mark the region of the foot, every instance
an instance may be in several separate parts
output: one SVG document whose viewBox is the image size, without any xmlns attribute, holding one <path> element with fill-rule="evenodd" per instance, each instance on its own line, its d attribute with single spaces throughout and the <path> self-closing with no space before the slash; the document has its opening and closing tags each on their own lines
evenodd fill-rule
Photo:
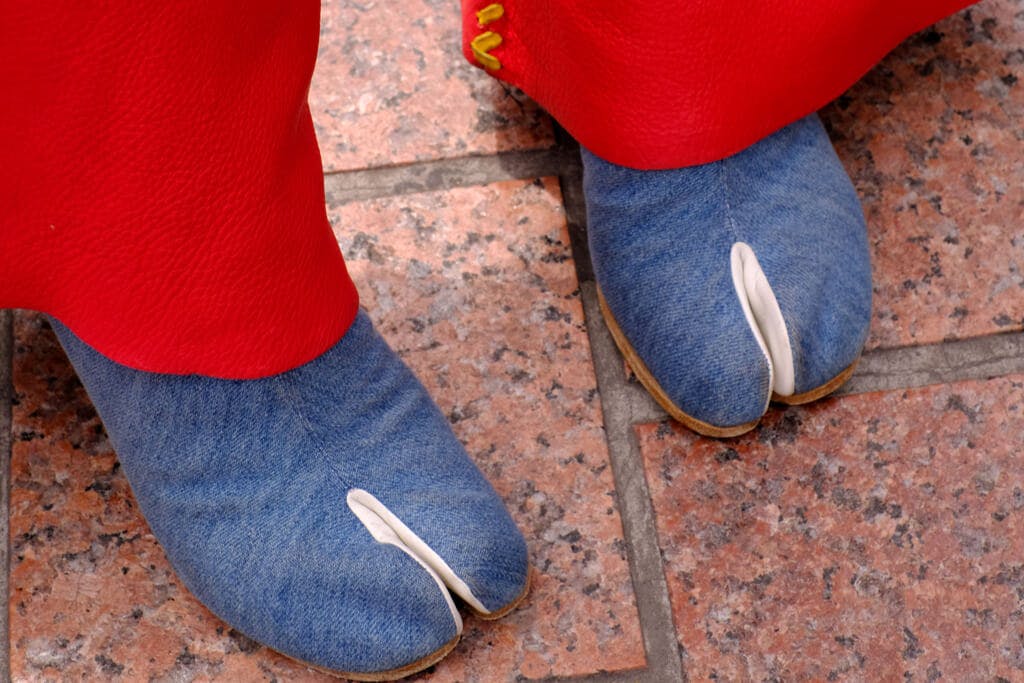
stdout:
<svg viewBox="0 0 1024 683">
<path fill-rule="evenodd" d="M 457 600 L 486 618 L 501 616 L 519 601 L 527 589 L 527 556 L 524 541 L 493 489 L 471 461 L 420 383 L 375 331 L 362 311 L 344 337 L 330 350 L 305 366 L 265 379 L 238 381 L 139 372 L 111 361 L 83 343 L 58 322 L 53 326 L 102 418 L 145 517 L 181 579 L 204 604 L 239 631 L 291 657 L 331 673 L 362 680 L 383 680 L 410 674 L 434 664 L 455 646 L 463 629 Z"/>
<path fill-rule="evenodd" d="M 671 171 L 640 171 L 610 164 L 583 150 L 590 248 L 604 314 L 616 341 L 641 381 L 672 416 L 702 434 L 719 437 L 736 435 L 755 427 L 772 399 L 794 403 L 810 401 L 833 391 L 850 375 L 866 338 L 871 308 L 870 265 L 865 223 L 858 198 L 816 114 L 789 126 L 736 155 L 714 163 Z"/>
</svg>

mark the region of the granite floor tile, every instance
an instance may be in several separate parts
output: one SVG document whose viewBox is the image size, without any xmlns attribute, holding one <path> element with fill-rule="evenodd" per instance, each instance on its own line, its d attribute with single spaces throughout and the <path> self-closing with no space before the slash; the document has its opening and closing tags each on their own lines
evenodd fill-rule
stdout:
<svg viewBox="0 0 1024 683">
<path fill-rule="evenodd" d="M 327 171 L 335 171 L 503 151 L 549 147 L 554 143 L 550 120 L 532 101 L 473 67 L 461 56 L 461 17 L 459 0 L 409 0 L 400 5 L 389 2 L 324 2 L 321 12 L 321 44 L 310 96 L 310 102 Z"/>
<path fill-rule="evenodd" d="M 1024 679 L 1024 535 L 1019 530 L 1024 507 L 1024 464 L 1019 457 L 1024 429 L 1024 376 L 898 392 L 852 396 L 770 414 L 761 428 L 733 442 L 703 439 L 669 422 L 636 427 L 652 496 L 683 661 L 692 680 L 727 680 L 974 681 Z"/>
<path fill-rule="evenodd" d="M 603 431 L 600 407 L 557 181 L 513 182 L 331 208 L 338 235 L 373 319 L 431 389 L 469 450 L 507 502 L 530 542 L 534 577 L 532 595 L 520 609 L 497 623 L 468 618 L 463 643 L 427 677 L 439 681 L 484 681 L 563 676 L 642 667 L 645 661 Z M 23 313 L 17 319 L 14 379 L 17 401 L 13 415 L 11 616 L 12 673 L 16 680 L 328 680 L 234 633 L 199 604 L 177 580 L 140 514 L 96 415 L 41 316 Z"/>
<path fill-rule="evenodd" d="M 985 0 L 906 41 L 824 113 L 838 149 L 861 194 L 869 223 L 875 271 L 875 311 L 869 347 L 906 346 L 1024 328 L 1024 82 L 1024 0 Z"/>
</svg>

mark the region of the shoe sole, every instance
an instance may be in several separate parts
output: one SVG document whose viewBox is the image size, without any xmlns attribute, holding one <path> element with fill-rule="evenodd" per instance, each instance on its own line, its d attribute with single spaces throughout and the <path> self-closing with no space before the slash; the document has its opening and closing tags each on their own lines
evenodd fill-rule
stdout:
<svg viewBox="0 0 1024 683">
<path fill-rule="evenodd" d="M 407 677 L 427 669 L 441 661 L 454 649 L 461 639 L 460 633 L 439 649 L 404 667 L 380 672 L 365 672 L 357 673 L 345 672 L 323 668 L 286 655 L 283 655 L 302 665 L 322 673 L 341 679 L 365 682 L 372 682 L 391 681 Z"/>
<path fill-rule="evenodd" d="M 859 358 L 832 379 L 817 388 L 798 394 L 787 396 L 780 395 L 774 392 L 771 398 L 772 402 L 780 403 L 785 405 L 794 406 L 806 404 L 820 399 L 832 393 L 849 380 L 859 362 Z"/>
<path fill-rule="evenodd" d="M 724 427 L 716 426 L 698 419 L 684 412 L 671 400 L 635 351 L 615 319 L 599 287 L 597 293 L 600 311 L 616 345 L 640 382 L 660 406 L 674 419 L 693 431 L 712 438 L 729 438 L 738 436 L 750 431 L 759 424 L 760 419 L 736 426 Z M 798 405 L 816 400 L 834 391 L 849 379 L 853 372 L 857 362 L 856 361 L 837 376 L 824 384 L 807 392 L 790 396 L 783 396 L 773 393 L 770 400 L 789 405 Z"/>
<path fill-rule="evenodd" d="M 359 673 L 345 672 L 323 668 L 281 653 L 284 656 L 302 665 L 333 677 L 357 681 L 374 683 L 384 681 L 392 681 L 413 675 L 431 667 L 443 660 L 457 645 L 462 637 L 460 633 L 443 646 L 437 650 L 408 665 L 395 669 L 379 672 L 365 672 Z M 501 618 L 518 608 L 528 595 L 532 581 L 528 573 L 526 584 L 522 592 L 508 604 L 496 611 L 485 614 L 469 608 L 474 615 L 484 620 L 493 621 Z"/>
<path fill-rule="evenodd" d="M 493 612 L 485 613 L 480 612 L 470 607 L 470 611 L 477 617 L 486 621 L 494 621 L 504 617 L 519 607 L 529 593 L 532 583 L 531 573 L 527 573 L 526 583 L 521 593 L 509 603 L 503 607 Z"/>
</svg>

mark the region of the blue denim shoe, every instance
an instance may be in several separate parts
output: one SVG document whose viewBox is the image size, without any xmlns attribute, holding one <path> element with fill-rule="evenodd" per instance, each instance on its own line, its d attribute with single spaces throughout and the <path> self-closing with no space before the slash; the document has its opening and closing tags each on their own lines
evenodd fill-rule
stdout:
<svg viewBox="0 0 1024 683">
<path fill-rule="evenodd" d="M 670 171 L 639 171 L 611 164 L 583 150 L 584 178 L 590 248 L 604 316 L 616 341 L 639 378 L 671 416 L 700 433 L 719 437 L 734 436 L 755 427 L 772 398 L 787 403 L 808 402 L 831 392 L 850 376 L 865 340 L 870 320 L 872 286 L 866 229 L 861 205 L 817 115 L 808 116 L 736 155 L 714 163 Z"/>
<path fill-rule="evenodd" d="M 377 333 L 362 311 L 348 332 L 332 349 L 306 365 L 267 379 L 239 381 L 145 373 L 122 366 L 97 353 L 57 322 L 53 326 L 101 416 L 147 521 L 183 582 L 211 610 L 242 633 L 300 661 L 335 674 L 362 680 L 385 680 L 410 674 L 434 664 L 454 647 L 463 629 L 455 598 L 486 618 L 502 617 L 526 594 L 528 578 L 526 545 L 498 496 L 473 463 L 420 383 Z"/>
</svg>

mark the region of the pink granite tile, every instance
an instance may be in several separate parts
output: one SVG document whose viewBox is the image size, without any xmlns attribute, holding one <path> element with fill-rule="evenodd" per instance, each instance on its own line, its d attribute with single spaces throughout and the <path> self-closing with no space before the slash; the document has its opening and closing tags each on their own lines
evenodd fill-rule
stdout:
<svg viewBox="0 0 1024 683">
<path fill-rule="evenodd" d="M 869 223 L 875 270 L 875 316 L 868 347 L 885 347 L 934 342 L 1024 328 L 1024 82 L 1024 4 L 1019 0 L 987 0 L 910 39 L 823 113 L 839 150 L 863 197 Z"/>
<path fill-rule="evenodd" d="M 327 171 L 334 171 L 522 149 L 544 148 L 554 144 L 550 120 L 532 101 L 471 66 L 461 55 L 461 20 L 459 0 L 409 0 L 399 5 L 383 2 L 342 2 L 323 3 L 321 14 L 321 45 L 310 96 L 310 102 Z"/>
<path fill-rule="evenodd" d="M 645 661 L 604 436 L 600 408 L 557 181 L 507 183 L 331 208 L 341 241 L 373 319 L 434 393 L 470 452 L 505 498 L 530 543 L 534 570 L 533 593 L 520 609 L 497 623 L 467 617 L 463 642 L 428 678 L 440 681 L 483 681 L 577 675 L 642 667 Z M 11 666 L 16 680 L 329 680 L 236 634 L 200 605 L 178 581 L 141 516 L 91 405 L 41 317 L 25 314 L 17 322 L 11 528 Z"/>
<path fill-rule="evenodd" d="M 922 680 L 979 681 L 1024 680 L 1024 535 L 1019 531 L 1024 513 L 1024 463 L 1019 456 L 1024 437 L 1024 376 L 981 382 L 969 382 L 919 390 L 854 396 L 770 414 L 763 427 L 733 442 L 703 439 L 669 422 L 636 427 L 652 497 L 683 660 L 692 680 Z"/>
</svg>

